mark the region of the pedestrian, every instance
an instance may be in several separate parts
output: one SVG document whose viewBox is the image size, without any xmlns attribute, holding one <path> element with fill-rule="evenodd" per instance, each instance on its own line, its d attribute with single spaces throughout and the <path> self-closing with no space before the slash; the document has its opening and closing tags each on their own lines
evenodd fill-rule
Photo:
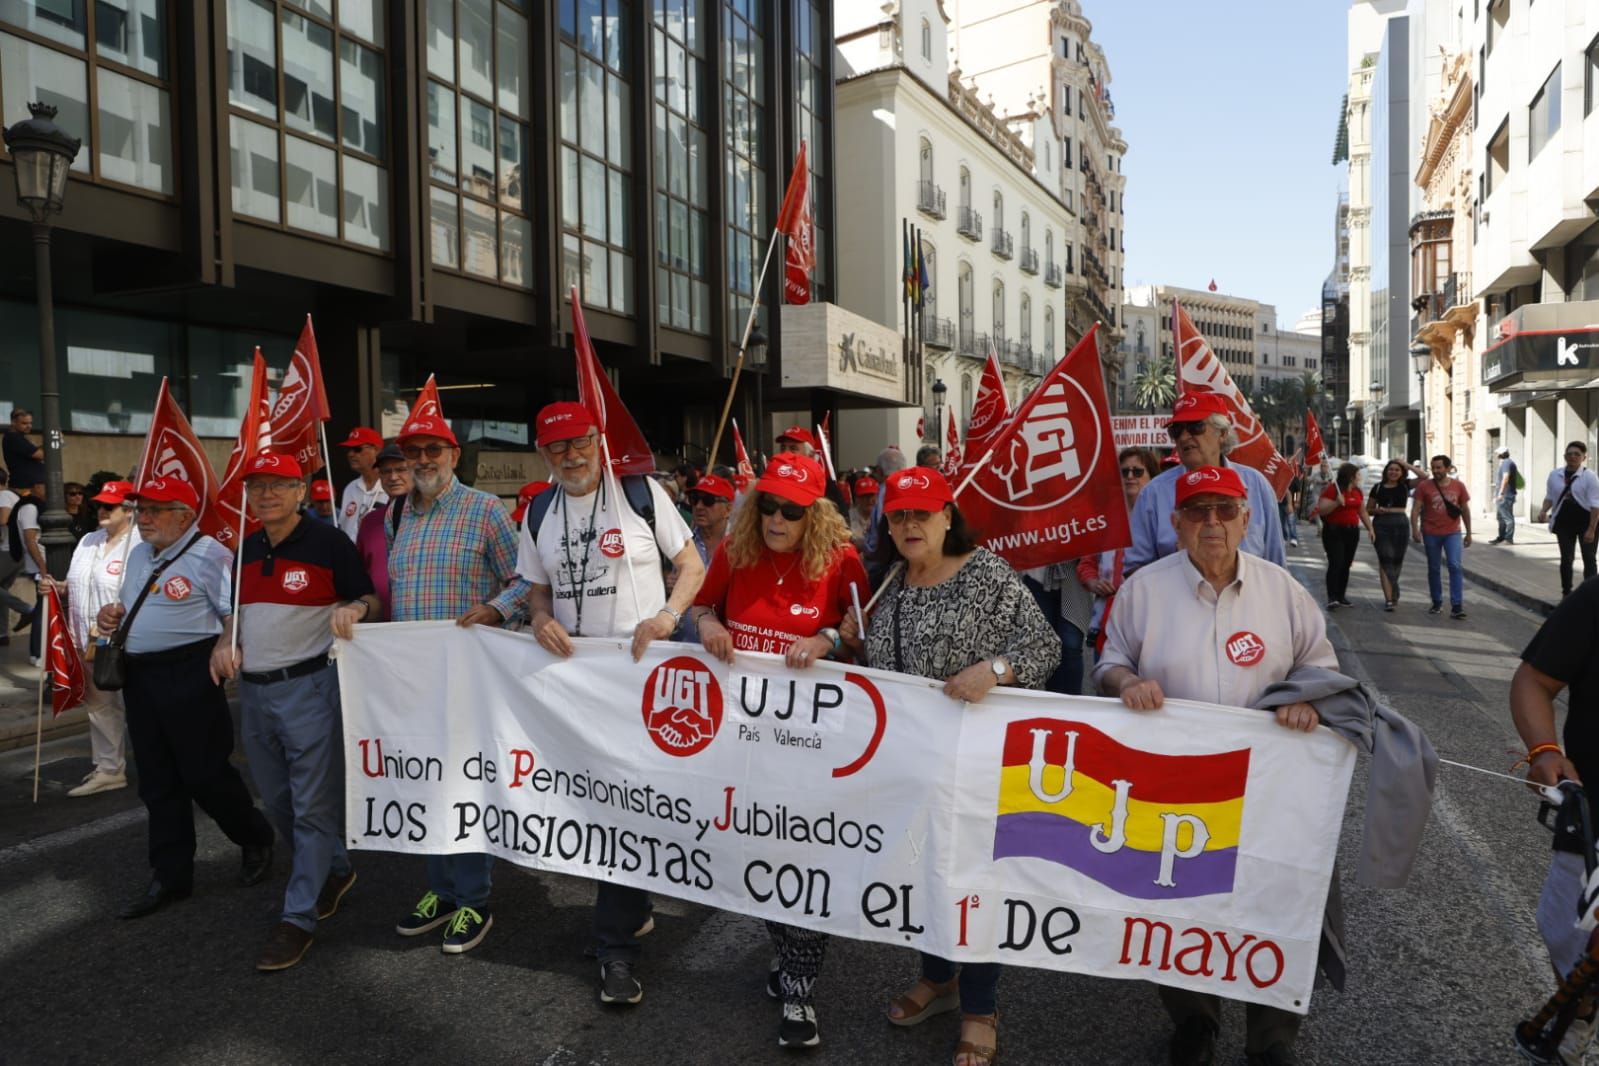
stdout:
<svg viewBox="0 0 1599 1066">
<path fill-rule="evenodd" d="M 196 521 L 201 504 L 193 485 L 177 477 L 154 478 L 126 498 L 135 501 L 140 542 L 129 554 L 119 601 L 106 605 L 97 616 L 98 631 L 110 635 L 126 622 L 124 696 L 128 733 L 138 770 L 138 792 L 148 811 L 148 856 L 153 875 L 146 889 L 119 914 L 125 920 L 146 916 L 192 893 L 195 838 L 193 807 L 198 804 L 241 851 L 240 884 L 251 887 L 266 878 L 272 866 L 273 827 L 255 805 L 232 762 L 234 724 L 223 689 L 212 677 L 208 663 L 224 623 L 232 614 L 232 555 L 222 545 L 199 531 Z"/>
<path fill-rule="evenodd" d="M 516 531 L 498 497 L 463 485 L 455 475 L 462 449 L 447 422 L 437 416 L 411 419 L 395 440 L 410 466 L 412 487 L 396 525 L 386 521 L 391 621 L 455 620 L 459 626 L 500 625 L 524 617 L 528 585 L 516 572 Z M 493 858 L 480 852 L 429 856 L 426 863 L 429 886 L 412 911 L 395 926 L 398 934 L 413 938 L 445 925 L 441 951 L 459 955 L 478 946 L 494 923 L 489 904 Z"/>
<path fill-rule="evenodd" d="M 350 468 L 357 476 L 348 483 L 343 490 L 337 515 L 337 526 L 353 542 L 359 533 L 361 522 L 373 509 L 388 500 L 377 466 L 377 456 L 384 446 L 383 438 L 376 430 L 363 426 L 356 426 L 339 446 L 345 449 Z"/>
<path fill-rule="evenodd" d="M 1308 666 L 1337 670 L 1337 661 L 1311 597 L 1286 569 L 1241 550 L 1250 521 L 1250 494 L 1236 468 L 1205 467 L 1182 474 L 1168 520 L 1179 532 L 1179 551 L 1132 574 L 1116 598 L 1104 654 L 1093 675 L 1101 691 L 1136 711 L 1158 712 L 1166 699 L 1190 699 L 1237 707 L 1251 707 L 1273 683 L 1284 681 L 1296 670 Z M 1176 1027 L 1168 1045 L 1173 1066 L 1210 1065 L 1220 1029 L 1221 1001 L 1216 995 L 1163 986 L 1157 992 Z M 1246 1009 L 1246 1052 L 1250 1066 L 1298 1062 L 1293 1046 L 1304 1015 L 1251 1002 Z M 1308 732 L 1317 726 L 1320 715 L 1310 703 L 1292 703 L 1275 710 L 1279 725 Z M 1242 663 L 1232 657 L 1228 648 L 1243 631 L 1263 646 Z"/>
<path fill-rule="evenodd" d="M 796 424 L 782 431 L 775 439 L 775 450 L 777 454 L 796 453 L 817 460 L 819 447 L 815 436 L 801 425 Z"/>
<path fill-rule="evenodd" d="M 840 625 L 841 637 L 856 656 L 872 666 L 940 681 L 946 697 L 975 705 L 997 685 L 1039 689 L 1057 666 L 1061 643 L 1020 578 L 1004 560 L 982 548 L 955 504 L 949 485 L 937 471 L 915 468 L 888 475 L 884 487 L 884 519 L 878 531 L 882 565 L 905 564 L 887 585 L 863 637 L 851 612 Z M 922 952 L 919 980 L 890 1003 L 886 1018 L 896 1026 L 915 1026 L 935 1015 L 959 1009 L 963 1017 L 954 1053 L 956 1066 L 988 1066 L 997 1055 L 997 991 L 1001 968 L 998 962 L 962 964 Z"/>
<path fill-rule="evenodd" d="M 924 444 L 917 449 L 915 466 L 936 470 L 941 467 L 942 459 L 939 447 L 933 444 Z"/>
<path fill-rule="evenodd" d="M 69 530 L 73 538 L 74 545 L 90 532 L 99 528 L 95 506 L 88 502 L 86 488 L 82 482 L 65 482 L 63 486 L 64 508 L 70 519 Z"/>
<path fill-rule="evenodd" d="M 1439 614 L 1442 609 L 1440 561 L 1448 566 L 1451 618 L 1464 621 L 1463 592 L 1462 549 L 1471 545 L 1469 494 L 1464 484 L 1451 476 L 1452 462 L 1449 456 L 1435 455 L 1430 461 L 1431 477 L 1420 481 L 1413 492 L 1410 519 L 1412 541 L 1424 544 L 1427 556 L 1429 588 L 1431 599 L 1430 614 Z"/>
<path fill-rule="evenodd" d="M 107 481 L 92 499 L 98 513 L 99 529 L 86 535 L 76 546 L 67 575 L 65 612 L 70 637 L 87 665 L 92 663 L 98 642 L 109 635 L 101 633 L 96 623 L 100 609 L 119 600 L 125 568 L 132 548 L 140 542 L 128 496 L 134 489 L 127 481 Z M 93 683 L 92 669 L 85 669 L 85 703 L 93 764 L 81 783 L 68 791 L 68 796 L 81 797 L 126 787 L 126 723 L 122 691 L 103 691 Z"/>
<path fill-rule="evenodd" d="M 1080 580 L 1095 597 L 1089 628 L 1089 636 L 1097 656 L 1103 649 L 1105 638 L 1104 628 L 1117 591 L 1125 579 L 1124 564 L 1126 548 L 1118 548 L 1080 559 L 1077 564 L 1077 573 Z M 1131 513 L 1141 492 L 1151 481 L 1159 467 L 1159 461 L 1152 449 L 1131 446 L 1121 449 L 1118 456 L 1119 472 L 1127 510 Z"/>
<path fill-rule="evenodd" d="M 311 482 L 309 496 L 309 504 L 307 510 L 310 516 L 325 523 L 337 526 L 337 516 L 334 510 L 334 502 L 332 486 L 328 481 L 319 478 Z"/>
<path fill-rule="evenodd" d="M 531 629 L 540 645 L 553 654 L 568 658 L 574 653 L 573 636 L 630 638 L 634 661 L 641 658 L 651 642 L 671 637 L 704 580 L 704 565 L 665 489 L 652 479 L 602 477 L 602 450 L 596 426 L 586 406 L 563 401 L 544 407 L 536 417 L 536 444 L 558 484 L 554 490 L 531 506 L 519 536 L 516 570 L 527 588 Z M 600 1001 L 607 1004 L 632 1005 L 643 1000 L 643 988 L 633 971 L 640 953 L 639 936 L 653 927 L 649 895 L 644 890 L 603 880 L 598 886 L 593 928 L 600 969 Z M 666 591 L 662 563 L 664 557 L 678 573 L 670 597 Z"/>
<path fill-rule="evenodd" d="M 42 481 L 23 487 L 18 502 L 13 506 L 9 520 L 10 552 L 13 558 L 20 561 L 22 574 L 35 584 L 35 598 L 25 617 L 18 622 L 17 629 L 29 628 L 29 663 L 34 666 L 40 665 L 42 628 L 39 624 L 40 605 L 43 601 L 41 579 L 49 574 L 45 553 L 41 541 L 40 516 L 45 500 L 46 485 Z"/>
<path fill-rule="evenodd" d="M 1325 580 L 1328 611 L 1354 605 L 1347 599 L 1347 589 L 1351 567 L 1359 544 L 1359 531 L 1362 525 L 1375 545 L 1376 539 L 1370 521 L 1363 508 L 1364 498 L 1358 484 L 1360 468 L 1352 463 L 1346 462 L 1340 465 L 1333 484 L 1327 486 L 1317 501 L 1317 512 L 1322 521 L 1322 540 L 1327 559 Z"/>
<path fill-rule="evenodd" d="M 33 414 L 29 411 L 16 406 L 11 413 L 9 427 L 0 438 L 0 457 L 9 473 L 12 486 L 29 486 L 46 483 L 43 446 L 32 441 Z"/>
<path fill-rule="evenodd" d="M 894 473 L 907 468 L 910 464 L 904 453 L 895 445 L 889 445 L 878 454 L 876 465 L 878 488 L 866 534 L 863 549 L 868 572 L 872 576 L 874 589 L 883 576 L 875 561 L 878 556 L 878 533 L 882 525 L 882 502 L 887 478 Z"/>
<path fill-rule="evenodd" d="M 32 605 L 17 598 L 10 590 L 15 579 L 22 571 L 23 548 L 19 542 L 14 553 L 10 536 L 12 510 L 22 498 L 9 488 L 9 475 L 7 470 L 0 468 L 0 647 L 9 646 L 11 630 L 10 614 L 15 611 L 21 621 L 31 615 Z"/>
<path fill-rule="evenodd" d="M 1511 458 L 1509 447 L 1502 447 L 1495 453 L 1499 459 L 1495 479 L 1496 491 L 1495 498 L 1498 527 L 1496 539 L 1489 541 L 1491 545 L 1514 543 L 1515 507 L 1520 477 L 1517 466 Z"/>
<path fill-rule="evenodd" d="M 1546 497 L 1538 518 L 1539 523 L 1549 520 L 1549 528 L 1557 537 L 1560 558 L 1559 569 L 1563 597 L 1572 590 L 1574 555 L 1580 543 L 1582 553 L 1584 582 L 1596 576 L 1596 531 L 1599 527 L 1599 478 L 1584 466 L 1587 450 L 1586 444 L 1579 440 L 1568 444 L 1564 451 L 1565 466 L 1550 473 L 1546 486 Z"/>
<path fill-rule="evenodd" d="M 1242 550 L 1283 566 L 1286 560 L 1275 491 L 1263 474 L 1251 467 L 1226 462 L 1226 457 L 1238 443 L 1227 402 L 1215 393 L 1189 391 L 1176 400 L 1166 429 L 1175 446 L 1179 463 L 1157 475 L 1140 494 L 1131 515 L 1132 543 L 1123 560 L 1126 574 L 1177 550 L 1177 533 L 1170 520 L 1178 478 L 1199 468 L 1235 469 L 1249 491 L 1251 515 Z"/>
<path fill-rule="evenodd" d="M 790 669 L 805 669 L 818 660 L 837 657 L 843 648 L 838 626 L 852 606 L 851 588 L 863 602 L 869 595 L 866 573 L 843 520 L 832 507 L 820 506 L 827 480 L 819 463 L 799 455 L 780 455 L 757 483 L 752 503 L 739 509 L 733 528 L 716 552 L 691 610 L 702 645 L 714 656 L 731 665 L 735 650 L 783 654 Z M 820 1042 L 813 996 L 827 947 L 827 934 L 768 920 L 766 926 L 776 954 L 768 977 L 768 993 L 783 1002 L 777 1043 L 783 1048 L 812 1047 Z"/>
<path fill-rule="evenodd" d="M 692 511 L 692 542 L 702 563 L 708 568 L 718 549 L 727 536 L 731 517 L 734 510 L 734 488 L 728 479 L 712 474 L 698 478 L 693 488 L 687 492 Z M 687 642 L 700 640 L 695 611 L 689 610 L 674 639 Z M 668 594 L 675 588 L 678 572 L 674 569 L 665 576 Z"/>
<path fill-rule="evenodd" d="M 1093 614 L 1094 596 L 1078 575 L 1075 560 L 1022 570 L 1021 578 L 1061 643 L 1058 665 L 1044 683 L 1044 690 L 1060 694 L 1078 695 L 1082 693 L 1084 649 Z"/>
<path fill-rule="evenodd" d="M 854 481 L 852 487 L 853 502 L 849 519 L 852 538 L 858 550 L 864 550 L 866 537 L 878 499 L 879 482 L 871 475 L 860 475 Z"/>
<path fill-rule="evenodd" d="M 1298 514 L 1301 507 L 1304 487 L 1304 478 L 1302 469 L 1296 461 L 1293 477 L 1282 502 L 1280 517 L 1288 544 L 1295 547 L 1299 545 L 1297 533 L 1298 525 Z"/>
<path fill-rule="evenodd" d="M 1384 596 L 1384 610 L 1391 613 L 1400 599 L 1399 574 L 1409 541 L 1409 521 L 1407 517 L 1410 495 L 1407 465 L 1399 460 L 1390 460 L 1384 465 L 1378 486 L 1374 486 L 1367 501 L 1366 512 L 1371 518 L 1380 579 Z"/>
<path fill-rule="evenodd" d="M 297 965 L 311 946 L 319 920 L 330 917 L 357 878 L 344 844 L 344 755 L 338 677 L 329 654 L 335 634 L 348 639 L 354 623 L 374 618 L 380 606 L 353 543 L 337 528 L 303 514 L 304 472 L 292 454 L 262 453 L 245 468 L 244 491 L 250 514 L 262 527 L 244 539 L 238 602 L 211 656 L 211 676 L 217 683 L 238 678 L 242 710 L 241 732 L 251 773 L 270 822 L 294 851 L 281 914 L 256 962 L 257 971 L 279 971 Z"/>
<path fill-rule="evenodd" d="M 404 500 L 413 488 L 409 463 L 397 444 L 387 444 L 379 451 L 375 460 L 385 499 L 362 519 L 355 541 L 356 548 L 379 603 L 379 614 L 367 621 L 387 620 L 392 617 L 388 564 L 389 548 L 404 512 Z"/>
</svg>

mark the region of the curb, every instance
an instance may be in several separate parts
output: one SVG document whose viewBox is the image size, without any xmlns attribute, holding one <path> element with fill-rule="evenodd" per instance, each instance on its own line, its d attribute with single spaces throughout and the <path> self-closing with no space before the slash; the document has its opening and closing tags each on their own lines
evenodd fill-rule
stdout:
<svg viewBox="0 0 1599 1066">
<path fill-rule="evenodd" d="M 1543 617 L 1549 616 L 1554 610 L 1557 604 L 1534 595 L 1526 593 L 1502 581 L 1473 569 L 1463 566 L 1463 575 L 1473 582 Z"/>
<path fill-rule="evenodd" d="M 42 743 L 88 733 L 87 717 L 79 710 L 66 712 L 61 718 L 52 718 L 47 709 L 42 731 Z M 31 746 L 35 743 L 36 729 L 34 717 L 31 712 L 25 720 L 0 723 L 0 752 Z"/>
</svg>

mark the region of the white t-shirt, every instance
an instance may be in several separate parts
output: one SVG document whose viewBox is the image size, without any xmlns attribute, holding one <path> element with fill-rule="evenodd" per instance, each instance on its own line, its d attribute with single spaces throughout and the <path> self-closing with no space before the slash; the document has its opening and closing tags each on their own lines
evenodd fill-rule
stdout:
<svg viewBox="0 0 1599 1066">
<path fill-rule="evenodd" d="M 102 528 L 87 534 L 78 544 L 72 557 L 67 578 L 67 620 L 75 645 L 81 650 L 87 647 L 90 627 L 103 606 L 120 601 L 122 576 L 130 553 L 141 541 L 137 526 L 130 524 L 129 530 L 116 544 L 107 546 L 107 532 Z"/>
<path fill-rule="evenodd" d="M 375 508 L 387 502 L 389 498 L 378 480 L 369 490 L 359 475 L 344 488 L 337 517 L 337 525 L 353 542 L 357 538 L 362 519 Z"/>
<path fill-rule="evenodd" d="M 30 576 L 36 576 L 40 573 L 32 554 L 27 548 L 27 539 L 25 535 L 27 530 L 39 530 L 39 514 L 40 508 L 36 503 L 23 509 L 17 516 L 17 526 L 24 539 L 22 555 L 23 573 Z M 27 498 L 32 501 L 34 497 Z"/>
<path fill-rule="evenodd" d="M 16 493 L 0 487 L 0 512 L 5 512 L 8 518 L 9 509 L 15 506 L 20 498 Z M 5 552 L 9 550 L 9 528 L 6 522 L 0 520 L 0 552 Z"/>
<path fill-rule="evenodd" d="M 558 489 L 543 519 L 535 541 L 525 519 L 519 535 L 517 574 L 533 583 L 552 587 L 555 617 L 570 634 L 588 636 L 629 636 L 641 620 L 657 614 L 667 604 L 660 557 L 673 558 L 690 542 L 691 533 L 667 494 L 653 479 L 647 479 L 655 510 L 655 531 L 621 498 L 621 485 L 605 479 L 598 490 L 584 497 L 572 497 Z"/>
</svg>

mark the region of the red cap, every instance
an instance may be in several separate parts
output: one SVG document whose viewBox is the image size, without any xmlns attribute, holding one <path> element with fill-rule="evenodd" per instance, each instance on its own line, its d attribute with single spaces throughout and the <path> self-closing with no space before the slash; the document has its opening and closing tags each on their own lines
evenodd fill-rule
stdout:
<svg viewBox="0 0 1599 1066">
<path fill-rule="evenodd" d="M 857 479 L 854 484 L 853 492 L 856 499 L 866 496 L 875 496 L 879 489 L 879 483 L 873 478 L 868 476 Z"/>
<path fill-rule="evenodd" d="M 884 513 L 901 510 L 939 511 L 946 505 L 954 503 L 953 494 L 945 478 L 937 470 L 920 467 L 912 467 L 887 476 L 883 504 Z"/>
<path fill-rule="evenodd" d="M 1180 506 L 1192 497 L 1208 494 L 1247 498 L 1247 490 L 1239 474 L 1232 468 L 1206 466 L 1190 471 L 1178 477 L 1176 491 L 1176 504 Z"/>
<path fill-rule="evenodd" d="M 811 432 L 799 425 L 794 425 L 785 430 L 777 436 L 776 441 L 788 441 L 806 444 L 814 450 L 819 450 L 818 442 Z"/>
<path fill-rule="evenodd" d="M 92 502 L 114 505 L 122 505 L 133 491 L 133 485 L 129 481 L 113 480 L 103 484 L 99 493 L 91 498 Z"/>
<path fill-rule="evenodd" d="M 1187 421 L 1199 421 L 1213 414 L 1225 416 L 1231 421 L 1231 410 L 1226 400 L 1219 394 L 1213 392 L 1191 391 L 1185 393 L 1175 401 L 1168 424 Z"/>
<path fill-rule="evenodd" d="M 409 440 L 425 437 L 439 438 L 454 446 L 460 446 L 450 426 L 441 418 L 433 417 L 422 417 L 407 422 L 395 441 L 402 445 Z"/>
<path fill-rule="evenodd" d="M 128 493 L 126 499 L 142 501 L 179 503 L 197 512 L 200 508 L 200 500 L 196 489 L 187 481 L 174 476 L 153 479 L 145 483 L 143 487 L 134 492 Z"/>
<path fill-rule="evenodd" d="M 551 487 L 553 483 L 548 481 L 534 481 L 526 484 L 518 490 L 517 503 L 512 512 L 511 516 L 514 524 L 520 525 L 528 507 L 533 499 Z"/>
<path fill-rule="evenodd" d="M 246 467 L 245 478 L 261 475 L 300 479 L 304 476 L 304 471 L 294 456 L 285 454 L 267 452 L 257 455 Z"/>
<path fill-rule="evenodd" d="M 310 497 L 311 501 L 325 501 L 332 502 L 334 498 L 332 488 L 329 482 L 321 479 L 311 482 Z"/>
<path fill-rule="evenodd" d="M 383 439 L 377 431 L 369 427 L 357 426 L 351 430 L 346 439 L 339 443 L 339 447 L 356 448 L 366 446 L 372 446 L 380 449 L 383 445 Z"/>
<path fill-rule="evenodd" d="M 577 402 L 563 401 L 549 404 L 540 410 L 536 418 L 536 446 L 545 447 L 554 442 L 582 437 L 597 427 L 592 415 L 586 406 Z"/>
<path fill-rule="evenodd" d="M 689 491 L 702 493 L 731 501 L 735 495 L 733 485 L 725 479 L 716 475 L 707 474 L 700 477 L 695 484 Z"/>
<path fill-rule="evenodd" d="M 826 480 L 821 465 L 807 456 L 791 453 L 784 453 L 773 458 L 755 487 L 756 491 L 769 493 L 803 506 L 809 506 L 824 495 Z"/>
</svg>

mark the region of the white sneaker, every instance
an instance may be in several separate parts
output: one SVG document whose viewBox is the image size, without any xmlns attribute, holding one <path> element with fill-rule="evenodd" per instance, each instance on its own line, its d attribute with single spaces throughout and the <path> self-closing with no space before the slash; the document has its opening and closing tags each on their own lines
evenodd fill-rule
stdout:
<svg viewBox="0 0 1599 1066">
<path fill-rule="evenodd" d="M 1581 1066 L 1587 1050 L 1591 1043 L 1595 1034 L 1596 1025 L 1599 1021 L 1599 1015 L 1585 1019 L 1573 1019 L 1559 1045 L 1558 1052 L 1561 1062 L 1569 1066 Z"/>
<path fill-rule="evenodd" d="M 67 795 L 71 797 L 82 797 L 105 791 L 125 788 L 127 784 L 125 773 L 110 774 L 96 770 L 89 775 L 83 783 L 68 791 Z"/>
</svg>

